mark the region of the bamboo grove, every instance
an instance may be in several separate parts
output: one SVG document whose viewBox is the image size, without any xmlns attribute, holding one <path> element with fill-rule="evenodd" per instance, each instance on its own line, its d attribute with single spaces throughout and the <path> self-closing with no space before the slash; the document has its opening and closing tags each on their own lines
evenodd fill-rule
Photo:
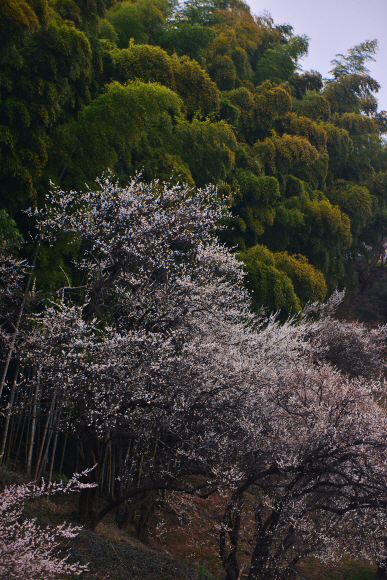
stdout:
<svg viewBox="0 0 387 580">
<path fill-rule="evenodd" d="M 33 204 L 41 206 L 52 182 L 64 189 L 93 187 L 95 179 L 110 169 L 124 184 L 139 171 L 145 181 L 171 178 L 195 186 L 217 185 L 221 194 L 228 196 L 233 218 L 222 240 L 238 249 L 248 271 L 256 305 L 287 313 L 299 310 L 310 300 L 321 300 L 339 284 L 351 285 L 357 279 L 365 290 L 382 253 L 385 226 L 386 156 L 384 142 L 385 114 L 377 109 L 378 82 L 368 75 L 367 61 L 375 59 L 377 41 L 365 41 L 332 61 L 331 78 L 323 80 L 317 71 L 301 72 L 298 64 L 308 49 L 307 37 L 294 36 L 290 25 L 276 25 L 267 13 L 255 17 L 244 2 L 188 2 L 182 5 L 165 2 L 86 2 L 67 0 L 34 2 L 5 0 L 1 13 L 0 185 L 3 208 L 26 236 L 31 226 L 20 212 Z M 49 255 L 45 250 L 36 262 L 41 284 L 49 291 L 53 278 L 71 276 L 68 248 Z M 62 273 L 53 272 L 48 263 L 60 260 Z"/>
</svg>

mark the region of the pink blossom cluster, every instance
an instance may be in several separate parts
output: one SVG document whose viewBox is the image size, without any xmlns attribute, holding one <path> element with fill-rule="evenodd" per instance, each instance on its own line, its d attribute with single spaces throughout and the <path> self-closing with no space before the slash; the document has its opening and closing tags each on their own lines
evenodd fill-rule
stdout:
<svg viewBox="0 0 387 580">
<path fill-rule="evenodd" d="M 65 523 L 54 527 L 48 526 L 43 528 L 37 524 L 35 520 L 23 518 L 23 508 L 26 501 L 60 492 L 65 493 L 82 489 L 86 484 L 79 483 L 79 479 L 83 474 L 75 474 L 67 484 L 58 484 L 54 483 L 48 486 L 43 482 L 39 487 L 35 484 L 25 484 L 6 487 L 0 495 L 0 579 L 5 580 L 30 580 L 54 579 L 61 575 L 79 575 L 83 572 L 88 570 L 88 566 L 77 563 L 72 564 L 68 563 L 68 554 L 63 556 L 62 552 L 63 540 L 74 539 L 82 528 Z"/>
</svg>

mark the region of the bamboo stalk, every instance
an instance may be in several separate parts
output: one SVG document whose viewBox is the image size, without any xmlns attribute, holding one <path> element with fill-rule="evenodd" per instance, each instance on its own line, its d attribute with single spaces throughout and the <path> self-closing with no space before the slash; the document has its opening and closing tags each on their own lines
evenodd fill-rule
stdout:
<svg viewBox="0 0 387 580">
<path fill-rule="evenodd" d="M 144 454 L 141 454 L 139 467 L 138 471 L 137 478 L 136 488 L 138 489 L 140 485 L 141 476 L 142 474 L 143 460 Z"/>
<path fill-rule="evenodd" d="M 53 469 L 56 451 L 58 439 L 60 420 L 61 419 L 62 407 L 60 406 L 58 414 L 58 417 L 55 426 L 55 433 L 50 463 L 49 469 L 48 482 L 48 487 L 50 484 L 52 479 Z"/>
<path fill-rule="evenodd" d="M 17 421 L 15 421 L 15 413 L 12 413 L 11 418 L 12 416 L 9 440 L 7 447 L 7 456 L 6 461 L 8 461 L 11 455 L 15 452 L 15 448 L 17 447 L 17 452 L 15 456 L 15 461 L 17 462 L 20 451 L 24 430 L 26 423 L 26 413 L 20 412 L 18 415 Z M 18 408 L 20 402 L 23 408 L 23 403 L 28 400 L 30 388 L 27 386 L 24 391 L 22 387 L 17 390 L 14 402 L 14 409 Z M 23 369 L 23 376 L 19 376 L 19 385 L 25 384 L 28 385 L 26 381 L 26 374 L 31 375 L 31 369 L 27 367 L 27 374 L 25 369 Z M 19 431 L 21 428 L 20 437 L 19 435 Z"/>
<path fill-rule="evenodd" d="M 56 386 L 54 391 L 52 397 L 50 405 L 43 434 L 36 464 L 35 472 L 34 477 L 35 481 L 40 475 L 41 469 L 40 469 L 43 452 L 45 445 L 46 440 L 48 431 L 49 431 L 49 427 L 52 422 L 53 412 L 57 395 L 58 387 Z"/>
<path fill-rule="evenodd" d="M 109 444 L 109 454 L 107 474 L 108 481 L 107 479 L 107 484 L 109 495 L 111 494 L 111 471 L 112 467 L 111 462 L 112 459 L 111 454 L 111 444 Z"/>
<path fill-rule="evenodd" d="M 22 299 L 16 323 L 14 327 L 14 332 L 11 341 L 1 379 L 0 384 L 0 400 L 1 398 L 7 375 L 9 366 L 15 346 L 17 336 L 18 336 L 20 324 L 22 319 L 23 314 L 32 279 L 33 272 L 36 264 L 36 260 L 41 243 L 40 237 L 37 248 L 36 249 L 31 267 L 31 270 L 28 277 L 26 287 Z"/>
<path fill-rule="evenodd" d="M 107 466 L 108 450 L 108 446 L 106 446 L 104 452 L 104 454 L 101 468 L 99 486 L 101 495 L 103 491 L 105 480 L 106 470 Z"/>
<path fill-rule="evenodd" d="M 18 406 L 20 401 L 23 397 L 21 386 L 24 380 L 24 369 L 22 373 L 19 369 L 19 376 L 16 385 L 12 409 L 10 409 L 10 418 L 9 425 L 3 458 L 4 463 L 8 463 L 10 460 L 18 439 L 19 431 L 22 425 L 24 414 L 20 412 L 17 412 Z"/>
<path fill-rule="evenodd" d="M 33 405 L 34 389 L 33 387 L 35 383 L 36 379 L 36 367 L 34 367 L 32 375 L 32 379 L 30 391 L 28 397 L 28 408 L 26 436 L 25 453 L 25 465 L 27 465 L 28 459 L 29 439 L 30 427 L 32 418 L 31 417 Z"/>
<path fill-rule="evenodd" d="M 124 466 L 126 469 L 126 466 L 130 457 L 131 449 L 132 445 L 134 440 L 130 440 L 126 454 L 124 462 Z"/>
<path fill-rule="evenodd" d="M 5 422 L 2 440 L 0 450 L 0 461 L 3 460 L 7 439 L 13 404 L 14 399 L 16 390 L 18 376 L 19 374 L 19 364 L 18 362 L 14 377 L 11 390 L 10 397 L 7 407 L 6 414 Z"/>
<path fill-rule="evenodd" d="M 64 441 L 62 451 L 60 464 L 59 469 L 59 473 L 62 474 L 63 465 L 65 452 L 67 441 L 68 436 L 68 432 L 67 430 L 65 434 Z"/>
<path fill-rule="evenodd" d="M 51 442 L 53 435 L 54 429 L 53 424 L 54 426 L 55 419 L 57 412 L 56 408 L 55 411 L 49 425 L 48 430 L 48 436 L 45 449 L 39 470 L 38 469 L 37 477 L 34 478 L 36 479 L 40 479 L 40 478 L 44 472 L 48 459 L 49 450 L 51 443 Z"/>
<path fill-rule="evenodd" d="M 32 417 L 31 434 L 30 443 L 28 451 L 27 466 L 27 475 L 31 476 L 32 461 L 32 457 L 35 437 L 36 432 L 37 420 L 37 410 L 38 402 L 40 391 L 40 370 L 39 368 L 37 375 L 35 392 L 32 413 Z"/>
<path fill-rule="evenodd" d="M 116 452 L 115 447 L 116 446 L 112 445 L 112 462 L 111 479 L 112 483 L 111 484 L 111 492 L 110 497 L 111 495 L 111 500 L 114 501 L 115 497 L 115 478 L 116 458 Z"/>
<path fill-rule="evenodd" d="M 20 452 L 23 439 L 23 436 L 27 422 L 27 417 L 25 414 L 24 417 L 25 418 L 21 418 L 22 424 L 21 432 L 15 456 L 15 461 L 17 462 Z M 7 462 L 8 460 L 10 455 L 13 451 L 14 449 L 14 445 L 11 446 L 11 440 L 8 447 Z M 19 425 L 18 426 L 16 432 L 16 434 L 18 433 Z M 16 443 L 17 439 L 16 436 L 14 438 Z"/>
</svg>

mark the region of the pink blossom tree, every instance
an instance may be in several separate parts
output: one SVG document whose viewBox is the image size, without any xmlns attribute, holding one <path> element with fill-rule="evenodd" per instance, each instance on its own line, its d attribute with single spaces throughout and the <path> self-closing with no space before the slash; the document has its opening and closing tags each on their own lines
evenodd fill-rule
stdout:
<svg viewBox="0 0 387 580">
<path fill-rule="evenodd" d="M 67 562 L 69 554 L 63 555 L 63 540 L 74 539 L 82 528 L 68 524 L 62 524 L 55 527 L 40 527 L 35 520 L 22 518 L 24 502 L 47 495 L 60 492 L 65 493 L 80 490 L 86 485 L 79 482 L 80 475 L 74 475 L 67 484 L 60 483 L 47 486 L 43 483 L 39 486 L 32 484 L 14 485 L 6 488 L 0 495 L 0 579 L 5 580 L 23 580 L 27 578 L 32 580 L 44 578 L 50 580 L 63 575 L 74 575 L 78 576 L 83 572 L 88 570 L 88 566 L 77 563 L 71 564 Z"/>
</svg>

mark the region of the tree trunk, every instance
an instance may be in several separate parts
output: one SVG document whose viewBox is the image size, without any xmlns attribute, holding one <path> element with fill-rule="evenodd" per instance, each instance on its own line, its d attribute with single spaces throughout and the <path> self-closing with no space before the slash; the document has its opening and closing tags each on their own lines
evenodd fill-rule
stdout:
<svg viewBox="0 0 387 580">
<path fill-rule="evenodd" d="M 42 467 L 42 463 L 43 452 L 45 448 L 46 440 L 51 427 L 52 431 L 52 421 L 58 388 L 57 385 L 53 392 L 50 407 L 47 416 L 44 431 L 42 437 L 41 443 L 36 464 L 34 478 L 35 480 L 39 478 L 43 470 Z M 49 440 L 46 447 L 48 452 Z"/>
<path fill-rule="evenodd" d="M 146 538 L 152 516 L 154 512 L 157 494 L 155 490 L 151 492 L 147 493 L 144 502 L 141 506 L 140 513 L 140 517 L 137 526 L 136 532 L 138 539 L 143 543 L 146 539 Z"/>
<path fill-rule="evenodd" d="M 40 368 L 37 373 L 36 380 L 36 384 L 32 412 L 32 422 L 31 429 L 30 442 L 28 450 L 27 465 L 27 475 L 31 477 L 32 462 L 33 450 L 35 438 L 37 421 L 38 408 L 38 404 L 40 393 Z"/>
<path fill-rule="evenodd" d="M 81 471 L 95 467 L 88 475 L 86 479 L 87 483 L 98 484 L 92 488 L 86 488 L 81 491 L 79 501 L 79 513 L 82 520 L 86 526 L 92 529 L 94 528 L 95 517 L 98 512 L 98 489 L 100 453 L 100 447 L 98 439 L 95 433 L 86 432 L 80 439 L 81 447 L 82 451 L 81 456 L 82 467 Z"/>
<path fill-rule="evenodd" d="M 48 480 L 48 486 L 49 486 L 52 480 L 53 470 L 57 446 L 59 432 L 59 428 L 61 417 L 62 408 L 60 408 L 58 412 L 58 416 L 56 417 L 54 439 L 53 446 L 51 454 L 51 458 L 50 462 Z"/>
<path fill-rule="evenodd" d="M 25 290 L 23 294 L 22 301 L 19 310 L 18 316 L 14 327 L 14 331 L 8 351 L 2 375 L 0 381 L 0 400 L 1 398 L 7 375 L 10 362 L 15 348 L 16 340 L 18 335 L 21 322 L 32 279 L 33 272 L 35 268 L 36 262 L 37 257 L 41 243 L 40 237 L 39 239 L 38 245 L 34 255 L 32 264 L 30 272 L 28 276 L 26 285 Z"/>
<path fill-rule="evenodd" d="M 226 572 L 226 580 L 238 580 L 240 571 L 237 555 L 242 512 L 244 501 L 244 493 L 245 489 L 244 487 L 237 490 L 234 493 L 229 504 L 226 509 L 223 519 L 224 529 L 222 529 L 220 536 L 220 545 L 219 554 L 222 560 L 223 565 Z M 227 549 L 226 544 L 226 530 L 227 530 L 229 542 L 231 545 L 231 549 Z"/>
<path fill-rule="evenodd" d="M 278 512 L 273 511 L 264 523 L 261 520 L 262 514 L 260 515 L 259 520 L 260 524 L 258 530 L 257 530 L 256 543 L 252 556 L 248 580 L 271 580 L 273 577 L 272 570 L 270 564 L 270 555 L 273 539 L 275 536 L 275 529 L 278 523 L 280 516 Z"/>
</svg>

